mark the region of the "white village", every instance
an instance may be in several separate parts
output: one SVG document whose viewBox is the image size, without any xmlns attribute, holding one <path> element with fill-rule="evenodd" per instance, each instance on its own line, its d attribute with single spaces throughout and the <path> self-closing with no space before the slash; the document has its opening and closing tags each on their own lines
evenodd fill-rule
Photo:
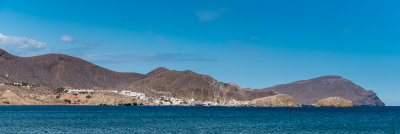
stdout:
<svg viewBox="0 0 400 134">
<path fill-rule="evenodd" d="M 248 106 L 250 101 L 238 101 L 234 99 L 227 101 L 206 101 L 202 102 L 202 101 L 191 98 L 192 99 L 185 99 L 173 97 L 165 96 L 161 96 L 157 98 L 148 97 L 143 93 L 131 91 L 123 90 L 120 91 L 116 90 L 104 90 L 86 89 L 64 88 L 66 89 L 62 88 L 61 87 L 62 91 L 58 91 L 61 93 L 72 94 L 85 94 L 106 93 L 110 93 L 122 95 L 131 97 L 137 100 L 139 100 L 143 101 L 150 102 L 150 105 L 157 106 Z M 12 86 L 28 88 L 33 88 L 38 86 L 32 84 L 26 83 L 0 83 L 0 87 L 1 86 L 7 85 Z"/>
<path fill-rule="evenodd" d="M 173 97 L 161 96 L 157 98 L 146 97 L 144 93 L 137 92 L 124 90 L 120 91 L 116 90 L 104 90 L 84 89 L 65 89 L 65 92 L 69 94 L 92 93 L 102 92 L 120 94 L 120 95 L 129 96 L 139 100 L 148 101 L 152 103 L 156 106 L 247 106 L 249 103 L 249 101 L 238 101 L 233 99 L 229 101 L 225 102 L 215 101 L 204 101 L 204 102 L 197 100 L 193 99 L 185 99 L 177 98 Z"/>
</svg>

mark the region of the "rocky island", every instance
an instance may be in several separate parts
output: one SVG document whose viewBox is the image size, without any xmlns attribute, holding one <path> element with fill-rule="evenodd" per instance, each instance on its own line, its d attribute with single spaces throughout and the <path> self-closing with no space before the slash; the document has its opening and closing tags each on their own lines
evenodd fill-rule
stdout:
<svg viewBox="0 0 400 134">
<path fill-rule="evenodd" d="M 296 102 L 294 98 L 288 95 L 284 94 L 276 94 L 278 95 L 269 96 L 261 98 L 253 99 L 255 100 L 250 101 L 249 105 L 251 106 L 264 107 L 295 107 L 297 106 Z"/>
<path fill-rule="evenodd" d="M 353 107 L 353 106 L 352 102 L 341 97 L 328 97 L 330 98 L 326 98 L 318 101 L 315 105 L 317 107 Z"/>
</svg>

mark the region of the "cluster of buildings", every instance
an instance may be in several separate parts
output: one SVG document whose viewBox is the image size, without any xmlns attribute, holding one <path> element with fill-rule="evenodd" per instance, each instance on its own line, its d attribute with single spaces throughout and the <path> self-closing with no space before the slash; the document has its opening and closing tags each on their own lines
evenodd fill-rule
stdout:
<svg viewBox="0 0 400 134">
<path fill-rule="evenodd" d="M 38 87 L 38 86 L 33 84 L 27 83 L 0 83 L 0 85 L 5 85 L 16 86 L 20 87 L 31 88 Z"/>
<path fill-rule="evenodd" d="M 182 99 L 171 97 L 161 96 L 161 97 L 157 99 L 153 99 L 151 98 L 147 100 L 154 102 L 153 103 L 153 105 L 162 106 L 245 106 L 249 105 L 249 101 L 241 101 L 231 100 L 227 102 L 223 102 L 217 101 L 216 102 L 212 101 L 207 101 L 203 102 L 193 99 Z"/>
<path fill-rule="evenodd" d="M 147 98 L 144 93 L 142 93 L 130 91 L 122 90 L 124 91 L 110 90 L 103 90 L 83 89 L 64 89 L 68 92 L 65 93 L 75 94 L 84 93 L 88 93 L 105 92 L 119 94 L 127 96 L 133 97 L 140 100 L 145 100 L 157 106 L 247 106 L 249 103 L 249 101 L 239 101 L 235 100 L 225 101 L 219 102 L 221 101 L 206 101 L 204 102 L 193 99 L 183 99 L 172 97 L 162 96 L 158 98 Z"/>
<path fill-rule="evenodd" d="M 249 105 L 250 101 L 238 101 L 234 99 L 232 100 L 231 100 L 225 105 L 230 106 L 245 106 Z"/>
<path fill-rule="evenodd" d="M 166 106 L 197 106 L 201 106 L 202 104 L 201 102 L 193 99 L 188 100 L 184 99 L 181 99 L 173 97 L 161 96 L 160 98 L 154 99 L 151 98 L 148 100 L 153 102 L 153 105 Z"/>
<path fill-rule="evenodd" d="M 233 99 L 229 101 L 221 101 L 223 102 L 219 101 L 216 102 L 212 101 L 207 101 L 202 103 L 203 106 L 248 106 L 250 101 L 238 101 L 234 99 Z"/>
<path fill-rule="evenodd" d="M 110 90 L 104 90 L 84 89 L 65 89 L 66 93 L 73 94 L 86 93 L 90 93 L 103 92 L 119 94 L 127 96 L 133 97 L 140 100 L 145 100 L 157 106 L 245 106 L 249 105 L 249 101 L 239 101 L 232 99 L 234 100 L 219 102 L 221 101 L 207 101 L 203 102 L 193 99 L 183 99 L 172 97 L 162 96 L 158 98 L 147 98 L 144 93 L 130 91 L 122 90 L 124 91 Z M 4 85 L 8 85 L 26 87 L 33 87 L 32 85 L 25 83 L 0 83 L 0 86 Z"/>
<path fill-rule="evenodd" d="M 64 89 L 68 92 L 67 93 L 75 94 L 82 93 L 88 93 L 103 92 L 118 93 L 118 91 L 116 90 L 101 90 L 85 89 Z"/>
<path fill-rule="evenodd" d="M 64 89 L 68 92 L 65 93 L 75 94 L 84 93 L 90 93 L 103 92 L 119 94 L 127 96 L 135 97 L 134 98 L 142 100 L 146 100 L 148 98 L 146 98 L 144 93 L 140 93 L 131 91 L 125 91 L 125 90 L 118 92 L 120 91 L 114 90 L 101 90 L 85 89 Z"/>
<path fill-rule="evenodd" d="M 147 98 L 146 98 L 144 93 L 135 92 L 131 91 L 126 91 L 124 90 L 118 93 L 122 95 L 134 97 L 141 100 L 147 100 Z"/>
</svg>

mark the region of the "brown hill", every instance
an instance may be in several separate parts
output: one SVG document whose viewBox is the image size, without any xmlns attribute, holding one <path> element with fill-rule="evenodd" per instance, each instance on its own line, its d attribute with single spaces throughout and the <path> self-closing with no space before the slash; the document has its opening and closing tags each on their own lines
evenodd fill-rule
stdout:
<svg viewBox="0 0 400 134">
<path fill-rule="evenodd" d="M 354 106 L 384 106 L 384 103 L 378 98 L 374 92 L 370 90 L 368 91 L 350 81 L 339 76 L 325 76 L 317 78 L 308 80 L 304 80 L 291 83 L 287 84 L 279 85 L 273 87 L 262 89 L 264 91 L 272 91 L 280 93 L 287 94 L 294 97 L 299 104 L 309 105 L 317 103 L 319 100 L 330 97 L 342 97 L 348 100 L 352 101 Z"/>
<path fill-rule="evenodd" d="M 19 96 L 13 92 L 9 91 L 11 90 L 6 90 L 1 94 L 0 99 L 0 105 L 30 105 L 35 104 L 37 105 L 42 104 L 38 101 L 32 100 L 25 98 L 23 98 Z"/>
<path fill-rule="evenodd" d="M 59 54 L 49 54 L 31 57 L 20 57 L 12 55 L 1 49 L 0 50 L 0 81 L 17 82 L 35 83 L 51 88 L 55 88 L 64 86 L 68 86 L 76 88 L 112 88 L 119 84 L 130 83 L 139 79 L 143 79 L 145 75 L 134 73 L 127 73 L 115 72 L 98 66 L 76 57 Z"/>
<path fill-rule="evenodd" d="M 150 73 L 149 77 L 135 82 L 128 86 L 131 87 L 137 91 L 148 92 L 152 92 L 149 94 L 154 94 L 159 96 L 164 95 L 168 96 L 172 96 L 190 99 L 192 98 L 205 101 L 208 100 L 224 100 L 228 101 L 232 99 L 241 100 L 250 100 L 256 98 L 268 96 L 275 94 L 272 92 L 265 92 L 250 90 L 241 89 L 239 86 L 233 83 L 225 83 L 219 82 L 210 76 L 198 74 L 194 72 L 190 71 L 172 71 L 166 70 L 161 68 L 164 71 L 156 71 L 161 69 L 160 68 L 153 71 Z M 152 72 L 159 72 L 156 74 Z"/>
</svg>

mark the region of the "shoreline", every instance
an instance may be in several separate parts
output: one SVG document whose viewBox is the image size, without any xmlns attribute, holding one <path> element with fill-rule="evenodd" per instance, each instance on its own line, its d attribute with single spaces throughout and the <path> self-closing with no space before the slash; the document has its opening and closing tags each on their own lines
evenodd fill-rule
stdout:
<svg viewBox="0 0 400 134">
<path fill-rule="evenodd" d="M 400 106 L 362 106 L 344 107 L 267 107 L 249 106 L 187 106 L 171 105 L 167 106 L 167 105 L 162 106 L 150 105 L 140 105 L 136 106 L 130 105 L 64 105 L 51 104 L 47 105 L 0 105 L 0 107 L 5 106 L 96 106 L 121 107 L 233 107 L 231 108 L 235 107 L 239 108 L 244 107 L 263 108 L 374 108 L 391 107 L 400 107 Z"/>
</svg>

